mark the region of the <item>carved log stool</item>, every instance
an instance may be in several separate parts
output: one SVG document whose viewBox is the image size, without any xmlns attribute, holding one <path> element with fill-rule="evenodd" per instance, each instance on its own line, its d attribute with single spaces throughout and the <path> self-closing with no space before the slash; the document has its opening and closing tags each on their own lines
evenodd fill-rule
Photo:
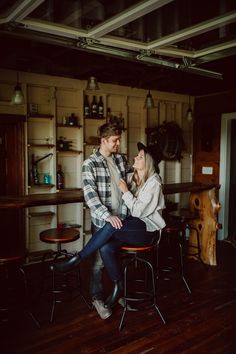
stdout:
<svg viewBox="0 0 236 354">
<path fill-rule="evenodd" d="M 217 220 L 218 215 L 221 206 L 216 196 L 216 188 L 213 188 L 199 192 L 192 192 L 190 195 L 190 211 L 197 211 L 198 215 L 197 219 L 192 220 L 191 225 L 195 227 L 198 231 L 200 235 L 201 247 L 201 259 L 205 264 L 212 265 L 217 265 L 216 252 L 216 246 L 217 232 L 220 227 Z M 196 233 L 193 228 L 190 232 L 189 245 L 196 245 L 197 242 L 196 237 Z"/>
</svg>

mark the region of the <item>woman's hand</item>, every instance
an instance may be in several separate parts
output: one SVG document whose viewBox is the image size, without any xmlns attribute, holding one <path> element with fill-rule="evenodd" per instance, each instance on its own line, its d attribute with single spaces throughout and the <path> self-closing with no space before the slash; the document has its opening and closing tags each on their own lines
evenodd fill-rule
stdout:
<svg viewBox="0 0 236 354">
<path fill-rule="evenodd" d="M 128 187 L 126 182 L 124 181 L 126 180 L 120 179 L 118 186 L 123 193 L 124 193 L 128 191 Z"/>
</svg>

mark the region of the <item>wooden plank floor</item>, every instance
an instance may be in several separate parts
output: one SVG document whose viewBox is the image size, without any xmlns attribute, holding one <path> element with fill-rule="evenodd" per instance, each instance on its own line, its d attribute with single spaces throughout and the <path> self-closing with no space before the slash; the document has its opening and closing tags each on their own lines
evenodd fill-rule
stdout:
<svg viewBox="0 0 236 354">
<path fill-rule="evenodd" d="M 128 312 L 123 331 L 119 333 L 118 328 L 122 308 L 118 305 L 113 309 L 113 316 L 106 320 L 101 320 L 94 309 L 88 309 L 84 303 L 79 297 L 65 303 L 57 305 L 56 320 L 54 324 L 49 324 L 50 308 L 50 298 L 44 294 L 39 302 L 37 294 L 40 282 L 40 266 L 30 266 L 26 269 L 33 301 L 31 305 L 34 313 L 41 322 L 41 329 L 36 328 L 30 317 L 19 313 L 14 320 L 1 326 L 1 353 L 47 354 L 84 353 L 133 353 L 137 354 L 152 353 L 165 354 L 169 353 L 232 354 L 236 352 L 236 250 L 230 243 L 220 242 L 218 248 L 218 266 L 206 268 L 196 261 L 188 261 L 189 278 L 193 291 L 192 295 L 188 294 L 181 280 L 177 277 L 168 282 L 160 282 L 158 290 L 158 305 L 162 312 L 166 316 L 168 323 L 163 325 L 157 313 L 152 309 L 145 312 Z M 84 263 L 82 269 L 86 291 L 88 283 L 88 264 Z M 109 291 L 109 284 L 106 289 Z"/>
</svg>

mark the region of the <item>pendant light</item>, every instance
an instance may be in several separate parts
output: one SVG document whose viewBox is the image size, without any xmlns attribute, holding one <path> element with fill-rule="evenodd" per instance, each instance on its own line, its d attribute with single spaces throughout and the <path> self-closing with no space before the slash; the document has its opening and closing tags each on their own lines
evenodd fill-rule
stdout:
<svg viewBox="0 0 236 354">
<path fill-rule="evenodd" d="M 187 119 L 190 123 L 193 119 L 193 112 L 191 108 L 190 101 L 190 94 L 189 96 L 189 105 L 186 116 Z"/>
<path fill-rule="evenodd" d="M 144 108 L 151 109 L 149 108 L 154 108 L 154 101 L 150 92 L 150 89 L 146 97 L 145 101 Z"/>
<path fill-rule="evenodd" d="M 96 78 L 92 76 L 92 77 L 89 78 L 87 82 L 87 85 L 86 90 L 98 90 L 99 88 L 97 81 L 97 79 Z"/>
<path fill-rule="evenodd" d="M 19 75 L 17 71 L 17 81 L 16 86 L 15 86 L 13 95 L 11 99 L 11 104 L 14 105 L 19 105 L 24 104 L 24 97 L 21 87 L 19 83 Z"/>
</svg>

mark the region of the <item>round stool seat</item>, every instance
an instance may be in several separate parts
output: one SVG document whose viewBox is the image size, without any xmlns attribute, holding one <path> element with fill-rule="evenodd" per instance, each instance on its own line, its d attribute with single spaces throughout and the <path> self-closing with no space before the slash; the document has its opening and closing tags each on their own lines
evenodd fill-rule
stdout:
<svg viewBox="0 0 236 354">
<path fill-rule="evenodd" d="M 44 242 L 51 243 L 64 243 L 71 242 L 77 240 L 80 236 L 80 232 L 77 230 L 73 228 L 66 228 L 60 229 L 55 228 L 51 229 L 48 229 L 41 232 L 40 233 L 40 240 Z"/>
<path fill-rule="evenodd" d="M 190 211 L 189 209 L 183 209 L 185 208 L 170 212 L 169 211 L 169 215 L 173 217 L 174 219 L 178 219 L 180 222 L 185 223 L 192 220 L 197 219 L 199 217 L 198 213 Z"/>
<path fill-rule="evenodd" d="M 182 231 L 184 227 L 183 225 L 179 223 L 180 224 L 167 224 L 163 230 L 165 232 L 169 233 Z"/>
<path fill-rule="evenodd" d="M 157 246 L 155 245 L 150 245 L 148 246 L 123 246 L 122 245 L 121 250 L 128 251 L 133 251 L 133 252 L 137 251 L 141 251 L 150 250 L 155 247 Z"/>
<path fill-rule="evenodd" d="M 5 251 L 0 253 L 0 265 L 9 265 L 12 263 L 17 263 L 21 262 L 23 263 L 25 259 L 26 253 L 26 251 L 24 250 L 11 250 L 13 251 L 5 252 Z"/>
</svg>

